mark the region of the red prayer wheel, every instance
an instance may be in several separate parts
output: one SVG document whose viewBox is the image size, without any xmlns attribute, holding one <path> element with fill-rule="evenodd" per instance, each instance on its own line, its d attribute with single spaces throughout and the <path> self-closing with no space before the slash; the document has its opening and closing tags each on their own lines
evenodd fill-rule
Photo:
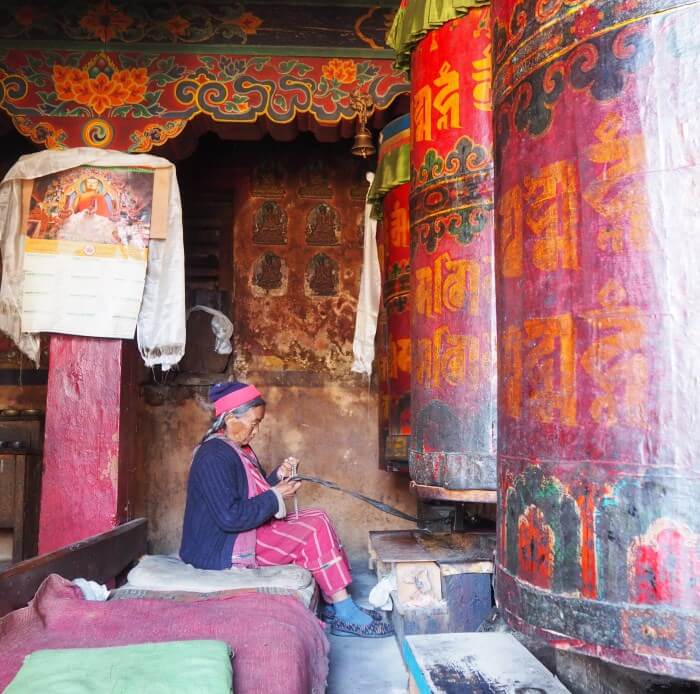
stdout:
<svg viewBox="0 0 700 694">
<path fill-rule="evenodd" d="M 493 278 L 493 193 L 490 10 L 479 8 L 428 33 L 415 48 L 411 57 L 411 190 L 412 388 L 412 433 L 409 463 L 411 476 L 415 483 L 449 490 L 496 489 L 496 399 L 495 306 Z M 431 489 L 430 497 L 439 498 Z"/>
<path fill-rule="evenodd" d="M 388 345 L 389 430 L 387 440 L 387 458 L 399 460 L 408 460 L 408 441 L 411 431 L 411 398 L 411 348 L 409 291 L 410 287 L 409 265 L 410 261 L 409 222 L 409 183 L 404 183 L 388 192 L 383 201 L 383 224 L 386 230 L 386 279 L 384 285 L 384 298 L 387 317 Z"/>
<path fill-rule="evenodd" d="M 519 629 L 621 665 L 681 678 L 700 679 L 700 454 L 698 403 L 700 395 L 700 238 L 697 231 L 700 184 L 700 130 L 697 31 L 700 6 L 675 2 L 541 2 L 533 0 L 494 0 L 494 81 L 499 359 L 499 531 L 496 599 L 509 622 Z"/>
<path fill-rule="evenodd" d="M 369 193 L 376 206 L 381 206 L 381 235 L 383 251 L 382 272 L 382 292 L 386 323 L 386 343 L 387 363 L 386 390 L 387 428 L 383 459 L 387 462 L 407 462 L 411 419 L 410 395 L 411 385 L 410 285 L 409 174 L 408 148 L 410 144 L 410 117 L 406 115 L 393 120 L 381 132 L 375 188 Z"/>
<path fill-rule="evenodd" d="M 386 444 L 389 427 L 389 413 L 388 360 L 388 335 L 386 311 L 383 304 L 379 305 L 375 345 L 375 358 L 379 404 L 378 408 L 379 464 L 379 469 L 385 469 L 386 457 Z M 385 276 L 385 249 L 383 224 L 380 220 L 377 224 L 376 235 L 379 265 L 383 284 Z"/>
</svg>

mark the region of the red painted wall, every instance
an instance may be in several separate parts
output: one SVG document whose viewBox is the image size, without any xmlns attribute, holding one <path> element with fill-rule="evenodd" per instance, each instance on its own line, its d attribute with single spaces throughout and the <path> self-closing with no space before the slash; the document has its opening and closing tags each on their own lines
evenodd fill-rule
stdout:
<svg viewBox="0 0 700 694">
<path fill-rule="evenodd" d="M 49 379 L 47 396 L 44 465 L 40 519 L 39 552 L 44 553 L 109 529 L 127 519 L 130 484 L 130 449 L 135 439 L 132 423 L 131 393 L 133 365 L 128 345 L 120 340 L 113 340 L 56 335 L 51 337 Z"/>
</svg>

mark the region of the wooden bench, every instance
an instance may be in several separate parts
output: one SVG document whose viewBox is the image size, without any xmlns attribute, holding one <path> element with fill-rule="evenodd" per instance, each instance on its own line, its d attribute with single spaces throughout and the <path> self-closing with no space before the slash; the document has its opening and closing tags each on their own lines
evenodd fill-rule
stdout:
<svg viewBox="0 0 700 694">
<path fill-rule="evenodd" d="M 52 552 L 32 558 L 14 565 L 0 574 L 0 617 L 27 604 L 34 596 L 39 586 L 49 574 L 56 573 L 69 580 L 80 577 L 103 584 L 124 574 L 139 557 L 146 553 L 147 519 L 140 518 L 126 523 L 104 533 L 80 541 Z"/>
<path fill-rule="evenodd" d="M 409 671 L 409 694 L 525 694 L 568 694 L 569 690 L 540 663 L 535 657 L 510 634 L 496 633 L 461 633 L 453 634 L 418 635 L 406 637 L 403 644 L 404 658 Z"/>
</svg>

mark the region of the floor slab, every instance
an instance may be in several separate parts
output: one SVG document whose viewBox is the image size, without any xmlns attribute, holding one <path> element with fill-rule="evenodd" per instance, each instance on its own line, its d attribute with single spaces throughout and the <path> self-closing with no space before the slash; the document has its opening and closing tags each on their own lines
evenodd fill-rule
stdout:
<svg viewBox="0 0 700 694">
<path fill-rule="evenodd" d="M 406 694 L 408 675 L 403 663 L 396 638 L 369 639 L 328 636 L 331 644 L 330 657 L 330 670 L 327 694 Z M 368 570 L 366 564 L 354 564 L 351 591 L 354 599 L 363 606 L 368 606 L 367 597 L 371 589 L 376 584 L 376 576 Z"/>
</svg>

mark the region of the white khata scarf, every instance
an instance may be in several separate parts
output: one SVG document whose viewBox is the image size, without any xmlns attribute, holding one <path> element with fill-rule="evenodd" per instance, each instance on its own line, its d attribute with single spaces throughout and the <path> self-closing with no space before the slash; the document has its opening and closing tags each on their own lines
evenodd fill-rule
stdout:
<svg viewBox="0 0 700 694">
<path fill-rule="evenodd" d="M 21 157 L 10 170 L 0 185 L 0 244 L 2 252 L 2 283 L 0 287 L 0 329 L 12 339 L 23 354 L 37 364 L 39 357 L 39 335 L 35 333 L 21 332 L 21 322 L 24 280 L 24 237 L 20 230 L 22 209 L 22 181 L 42 177 L 79 166 L 167 168 L 171 170 L 168 203 L 167 234 L 165 239 L 150 239 L 146 274 L 142 301 L 137 320 L 137 340 L 140 353 L 147 367 L 159 365 L 166 371 L 178 363 L 184 354 L 185 342 L 185 311 L 184 256 L 180 194 L 173 164 L 163 158 L 145 154 L 127 154 L 116 151 L 85 147 L 62 150 L 49 150 Z"/>
</svg>

